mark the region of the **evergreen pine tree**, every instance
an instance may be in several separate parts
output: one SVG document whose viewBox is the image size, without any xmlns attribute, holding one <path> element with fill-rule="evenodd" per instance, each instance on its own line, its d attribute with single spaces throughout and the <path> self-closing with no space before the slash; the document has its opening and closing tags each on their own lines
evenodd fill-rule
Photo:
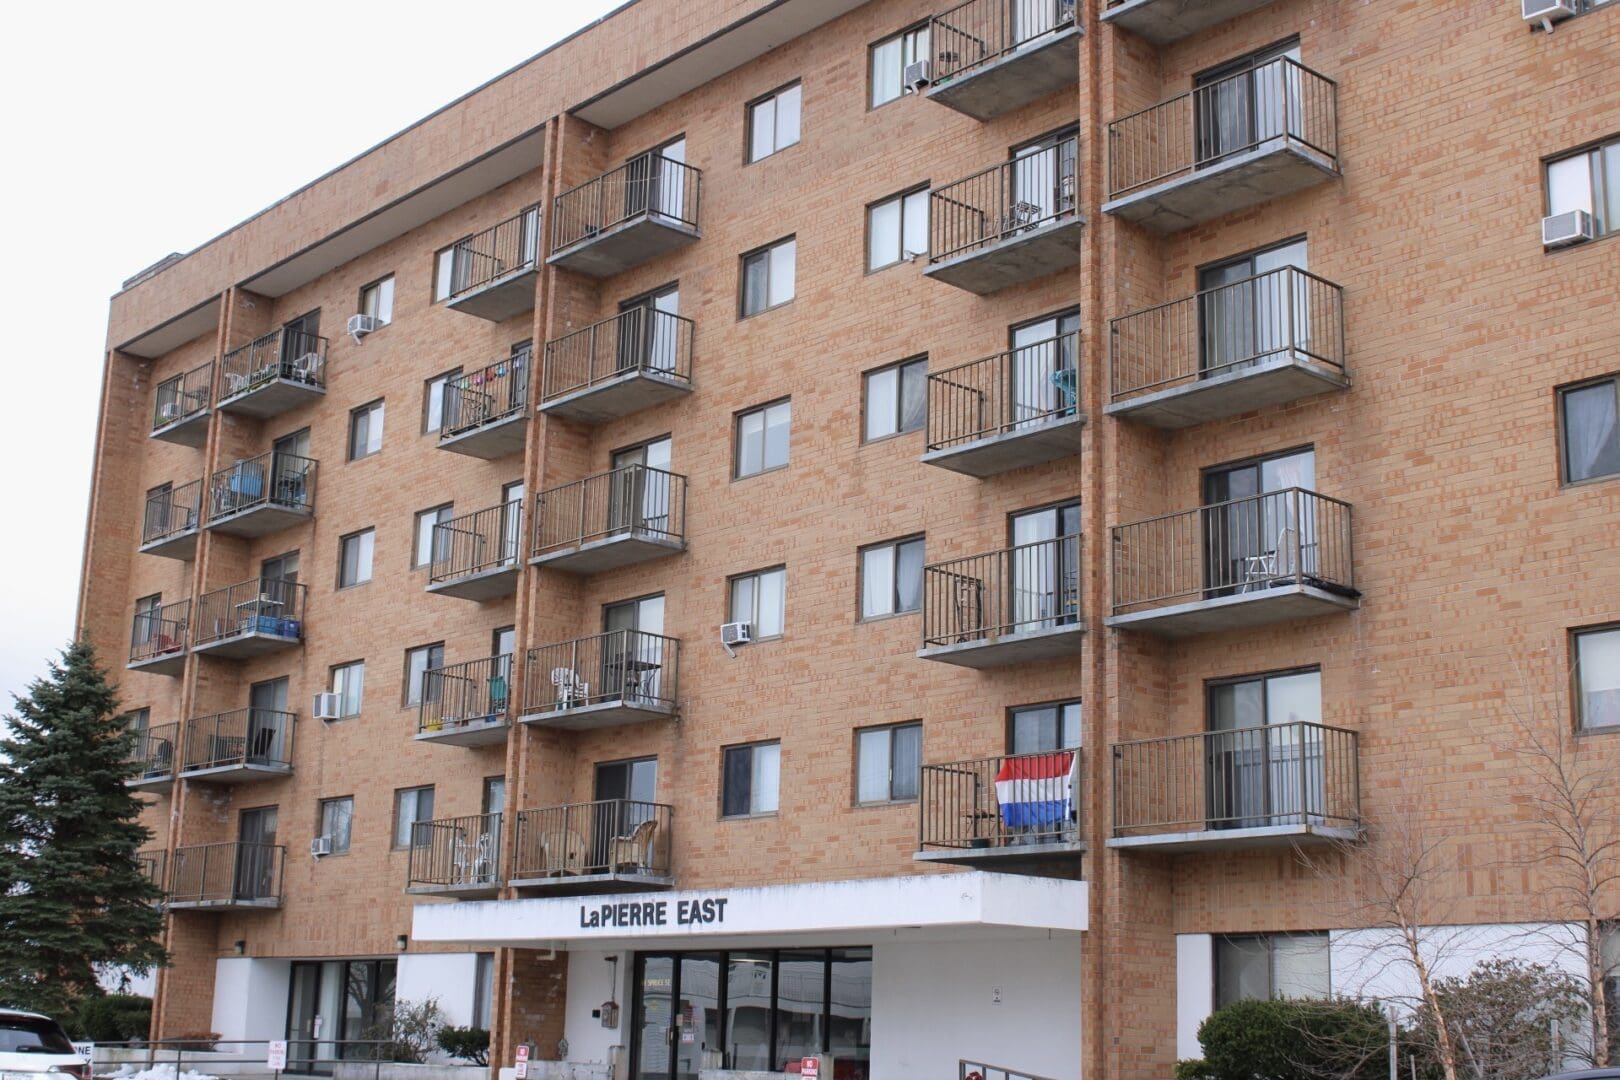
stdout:
<svg viewBox="0 0 1620 1080">
<path fill-rule="evenodd" d="M 98 994 L 96 967 L 122 964 L 141 974 L 167 961 L 159 941 L 161 917 L 155 903 L 162 894 L 139 869 L 135 855 L 151 835 L 138 821 L 140 803 L 125 783 L 138 768 L 131 759 L 135 740 L 118 711 L 117 699 L 87 640 L 64 649 L 61 664 L 50 663 L 48 678 L 35 680 L 0 733 L 0 998 L 0 1004 L 37 1010 L 62 1018 L 79 1001 Z"/>
</svg>

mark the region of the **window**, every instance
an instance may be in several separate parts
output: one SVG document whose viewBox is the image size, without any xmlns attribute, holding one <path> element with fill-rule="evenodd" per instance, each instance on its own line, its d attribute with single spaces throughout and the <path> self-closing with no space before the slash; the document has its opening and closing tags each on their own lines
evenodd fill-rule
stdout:
<svg viewBox="0 0 1620 1080">
<path fill-rule="evenodd" d="M 380 326 L 390 323 L 392 319 L 394 296 L 394 276 L 390 275 L 378 281 L 366 286 L 361 290 L 359 309 L 360 313 L 373 317 Z"/>
<path fill-rule="evenodd" d="M 374 529 L 366 529 L 343 537 L 340 541 L 340 559 L 338 588 L 345 588 L 370 581 L 372 576 L 374 548 Z"/>
<path fill-rule="evenodd" d="M 1284 998 L 1327 998 L 1331 992 L 1329 941 L 1327 933 L 1301 933 L 1233 936 L 1216 936 L 1214 943 L 1215 1009 L 1219 1009 L 1242 1000 Z"/>
<path fill-rule="evenodd" d="M 1582 209 L 1592 215 L 1595 232 L 1600 236 L 1620 229 L 1620 138 L 1549 162 L 1546 166 L 1547 208 L 1549 216 Z"/>
<path fill-rule="evenodd" d="M 787 303 L 795 297 L 796 238 L 791 237 L 745 255 L 742 261 L 742 285 L 741 316 L 748 317 Z"/>
<path fill-rule="evenodd" d="M 320 822 L 319 835 L 331 841 L 331 854 L 344 854 L 350 851 L 353 811 L 353 797 L 342 797 L 320 801 Z"/>
<path fill-rule="evenodd" d="M 403 849 L 413 846 L 414 825 L 419 822 L 431 821 L 433 817 L 434 801 L 434 788 L 430 786 L 396 790 L 395 795 L 393 849 Z"/>
<path fill-rule="evenodd" d="M 923 24 L 907 29 L 870 47 L 870 106 L 876 108 L 913 90 L 903 85 L 904 68 L 913 62 L 929 59 L 929 34 L 927 25 Z"/>
<path fill-rule="evenodd" d="M 918 537 L 870 546 L 862 549 L 860 555 L 861 595 L 861 617 L 866 619 L 920 610 L 921 604 L 924 540 Z"/>
<path fill-rule="evenodd" d="M 427 380 L 424 387 L 423 412 L 423 433 L 438 433 L 443 423 L 444 401 L 447 384 L 461 376 L 459 368 Z"/>
<path fill-rule="evenodd" d="M 774 568 L 732 578 L 730 585 L 730 613 L 728 621 L 751 623 L 752 636 L 755 640 L 780 636 L 784 628 L 785 586 L 785 568 Z"/>
<path fill-rule="evenodd" d="M 1050 752 L 1080 748 L 1082 740 L 1082 708 L 1079 700 L 1013 708 L 1008 713 L 1010 753 L 1017 755 Z"/>
<path fill-rule="evenodd" d="M 348 460 L 353 461 L 368 457 L 380 451 L 382 445 L 384 422 L 384 403 L 379 400 L 360 407 L 350 413 Z"/>
<path fill-rule="evenodd" d="M 478 953 L 475 960 L 475 994 L 471 1027 L 490 1031 L 492 1023 L 492 1007 L 495 958 L 493 953 Z"/>
<path fill-rule="evenodd" d="M 1582 729 L 1612 729 L 1620 725 L 1620 625 L 1575 633 L 1574 646 L 1579 723 Z"/>
<path fill-rule="evenodd" d="M 1559 393 L 1559 409 L 1562 426 L 1563 474 L 1566 484 L 1620 474 L 1620 377 L 1610 377 L 1599 381 L 1561 389 Z"/>
<path fill-rule="evenodd" d="M 144 644 L 159 638 L 162 633 L 161 607 L 162 605 L 161 594 L 154 594 L 149 596 L 140 598 L 135 602 L 132 638 L 135 645 Z"/>
<path fill-rule="evenodd" d="M 869 205 L 867 212 L 868 271 L 874 271 L 927 253 L 929 245 L 929 192 L 925 187 Z"/>
<path fill-rule="evenodd" d="M 457 244 L 453 244 L 435 253 L 434 302 L 442 301 L 448 298 L 455 289 L 456 253 Z"/>
<path fill-rule="evenodd" d="M 331 691 L 339 696 L 341 705 L 340 714 L 345 717 L 358 716 L 361 710 L 362 704 L 365 667 L 364 661 L 357 661 L 332 667 Z"/>
<path fill-rule="evenodd" d="M 424 700 L 431 703 L 439 700 L 439 680 L 428 681 L 426 677 L 427 671 L 442 668 L 444 664 L 444 642 L 430 644 L 409 649 L 405 653 L 405 673 L 404 704 L 409 707 L 421 704 Z"/>
<path fill-rule="evenodd" d="M 735 476 L 741 478 L 786 466 L 789 458 L 791 410 L 790 400 L 782 400 L 738 415 L 736 423 L 736 453 Z"/>
<path fill-rule="evenodd" d="M 449 522 L 453 515 L 453 504 L 446 504 L 418 512 L 415 518 L 415 540 L 412 564 L 413 568 L 427 567 L 442 556 L 443 541 L 436 539 L 435 527 Z"/>
<path fill-rule="evenodd" d="M 728 748 L 724 750 L 722 817 L 734 817 L 771 814 L 777 812 L 779 801 L 780 744 L 773 741 Z"/>
<path fill-rule="evenodd" d="M 147 744 L 147 737 L 150 727 L 150 708 L 138 708 L 124 713 L 125 728 L 134 736 L 134 754 L 139 758 L 151 757 L 151 752 Z"/>
<path fill-rule="evenodd" d="M 858 803 L 876 803 L 912 800 L 918 797 L 922 727 L 920 721 L 860 730 L 856 734 L 856 798 Z"/>
<path fill-rule="evenodd" d="M 867 373 L 864 377 L 865 405 L 865 441 L 871 441 L 902 433 L 924 429 L 927 417 L 927 357 L 917 357 Z"/>
<path fill-rule="evenodd" d="M 794 84 L 753 103 L 748 108 L 748 162 L 758 161 L 799 142 L 800 135 L 801 85 Z"/>
</svg>

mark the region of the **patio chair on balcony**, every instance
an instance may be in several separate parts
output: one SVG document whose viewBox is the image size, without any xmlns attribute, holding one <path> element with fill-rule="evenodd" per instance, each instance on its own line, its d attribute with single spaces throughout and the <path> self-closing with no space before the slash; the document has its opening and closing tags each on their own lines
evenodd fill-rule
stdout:
<svg viewBox="0 0 1620 1080">
<path fill-rule="evenodd" d="M 650 818 L 638 824 L 628 835 L 612 838 L 610 850 L 610 867 L 615 873 L 625 869 L 632 872 L 644 870 L 652 863 L 650 856 L 657 825 L 656 819 Z"/>
<path fill-rule="evenodd" d="M 572 708 L 582 704 L 588 699 L 590 691 L 589 684 L 580 678 L 572 669 L 559 667 L 552 670 L 550 674 L 550 680 L 557 692 L 557 707 L 561 709 Z"/>
<path fill-rule="evenodd" d="M 587 846 L 583 838 L 575 830 L 558 828 L 543 834 L 540 839 L 542 875 L 548 877 L 573 876 L 581 873 L 585 865 Z"/>
<path fill-rule="evenodd" d="M 288 370 L 288 377 L 311 385 L 317 381 L 316 374 L 321 362 L 320 354 L 312 351 L 303 354 L 292 361 Z"/>
<path fill-rule="evenodd" d="M 495 838 L 491 832 L 481 832 L 474 839 L 462 834 L 457 836 L 452 856 L 454 879 L 455 884 L 482 884 L 494 880 L 496 859 Z"/>
</svg>

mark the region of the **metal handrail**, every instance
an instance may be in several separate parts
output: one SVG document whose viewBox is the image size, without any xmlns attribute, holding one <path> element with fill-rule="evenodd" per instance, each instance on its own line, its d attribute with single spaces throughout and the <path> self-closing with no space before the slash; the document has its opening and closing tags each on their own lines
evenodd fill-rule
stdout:
<svg viewBox="0 0 1620 1080">
<path fill-rule="evenodd" d="M 159 1066 L 172 1067 L 178 1077 L 190 1072 L 207 1073 L 225 1068 L 227 1075 L 273 1076 L 280 1071 L 269 1068 L 271 1041 L 222 1039 L 196 1036 L 148 1040 L 95 1041 L 91 1065 L 94 1076 L 113 1074 L 123 1065 L 142 1067 L 149 1072 Z M 293 1038 L 276 1041 L 285 1043 L 288 1073 L 329 1075 L 341 1064 L 346 1075 L 380 1080 L 382 1069 L 391 1067 L 398 1045 L 391 1040 L 312 1038 Z"/>
<path fill-rule="evenodd" d="M 925 565 L 923 575 L 923 646 L 930 647 L 985 641 L 1007 635 L 1078 624 L 1081 611 L 1080 569 L 1081 537 L 1078 533 Z"/>
<path fill-rule="evenodd" d="M 286 846 L 234 841 L 175 848 L 167 897 L 171 903 L 211 903 L 280 901 Z"/>
<path fill-rule="evenodd" d="M 325 387 L 325 369 L 328 339 L 315 334 L 284 327 L 273 331 L 225 354 L 221 359 L 221 377 L 219 389 L 219 404 L 247 395 L 267 383 L 280 379 L 320 388 Z"/>
<path fill-rule="evenodd" d="M 934 451 L 989 437 L 1006 434 L 1056 418 L 1077 415 L 1080 384 L 1078 374 L 1080 339 L 1077 331 L 1036 342 L 928 375 L 927 450 Z"/>
<path fill-rule="evenodd" d="M 204 594 L 197 600 L 193 647 L 252 633 L 260 633 L 294 639 L 302 639 L 307 585 L 282 578 L 258 577 Z"/>
<path fill-rule="evenodd" d="M 528 406 L 531 359 L 531 350 L 526 347 L 475 372 L 462 375 L 447 382 L 443 389 L 443 417 L 439 433 L 441 443 L 475 429 L 525 412 Z"/>
<path fill-rule="evenodd" d="M 206 412 L 210 406 L 214 362 L 209 362 L 159 383 L 156 389 L 153 419 L 153 432 Z"/>
<path fill-rule="evenodd" d="M 930 231 L 929 262 L 934 264 L 1000 243 L 1062 219 L 1073 217 L 1077 210 L 1077 176 L 1078 136 L 1070 135 L 1045 148 L 994 165 L 930 192 Z"/>
<path fill-rule="evenodd" d="M 186 723 L 182 772 L 248 765 L 277 769 L 291 768 L 292 745 L 296 719 L 296 713 L 265 708 L 245 707 L 190 719 Z"/>
<path fill-rule="evenodd" d="M 1291 825 L 1355 828 L 1361 824 L 1358 733 L 1350 729 L 1303 721 L 1290 722 L 1127 741 L 1113 745 L 1114 834 L 1118 836 Z"/>
<path fill-rule="evenodd" d="M 164 890 L 165 884 L 166 852 L 161 849 L 150 849 L 137 852 L 135 857 L 139 873 L 160 890 Z"/>
<path fill-rule="evenodd" d="M 604 231 L 638 218 L 662 218 L 694 228 L 698 227 L 701 181 L 701 170 L 652 151 L 556 196 L 554 206 L 551 254 L 592 239 Z"/>
<path fill-rule="evenodd" d="M 1276 584 L 1307 584 L 1344 593 L 1354 593 L 1352 511 L 1350 504 L 1302 488 L 1292 487 L 1171 513 L 1112 527 L 1112 609 L 1115 616 L 1173 604 L 1251 593 L 1262 594 Z"/>
<path fill-rule="evenodd" d="M 497 886 L 501 883 L 500 860 L 502 816 L 497 812 L 413 823 L 409 853 L 408 882 L 410 886 Z"/>
<path fill-rule="evenodd" d="M 495 723 L 504 721 L 510 716 L 513 655 L 508 653 L 424 671 L 418 712 L 418 733 L 436 733 L 477 723 Z"/>
<path fill-rule="evenodd" d="M 1200 380 L 1239 371 L 1280 355 L 1296 355 L 1344 371 L 1343 288 L 1301 268 L 1286 266 L 1111 319 L 1111 399 L 1117 402 L 1138 395 L 1196 383 Z"/>
<path fill-rule="evenodd" d="M 447 299 L 453 301 L 464 294 L 489 285 L 505 277 L 535 269 L 537 264 L 540 226 L 540 206 L 534 205 L 521 210 L 514 216 L 459 241 L 451 249 L 451 276 Z"/>
<path fill-rule="evenodd" d="M 153 660 L 165 655 L 184 652 L 187 647 L 190 622 L 191 604 L 190 599 L 163 605 L 151 613 L 136 613 L 133 617 L 130 656 L 128 661 L 132 664 Z"/>
<path fill-rule="evenodd" d="M 522 500 L 514 500 L 435 524 L 433 528 L 429 582 L 437 585 L 499 568 L 516 566 L 522 553 Z"/>
<path fill-rule="evenodd" d="M 919 849 L 1013 848 L 1024 845 L 1079 841 L 1082 837 L 1082 758 L 1078 748 L 1014 755 L 1002 755 L 921 766 L 919 786 Z"/>
<path fill-rule="evenodd" d="M 608 799 L 520 811 L 516 817 L 512 880 L 624 873 L 657 877 L 671 877 L 672 806 L 626 799 Z"/>
<path fill-rule="evenodd" d="M 934 56 L 933 80 L 936 85 L 982 65 L 993 62 L 1043 37 L 1076 24 L 1076 0 L 992 0 L 968 0 L 930 20 L 930 41 Z"/>
<path fill-rule="evenodd" d="M 1111 199 L 1215 165 L 1232 157 L 1281 140 L 1299 144 L 1337 162 L 1337 86 L 1334 81 L 1284 56 L 1198 87 L 1122 117 L 1109 124 L 1109 195 Z M 1235 107 L 1244 117 L 1243 124 L 1222 126 L 1221 118 Z M 1250 130 L 1229 131 L 1238 125 Z"/>
<path fill-rule="evenodd" d="M 643 465 L 629 465 L 545 490 L 536 494 L 533 557 L 540 556 L 616 536 L 645 536 L 678 541 L 684 538 L 686 476 Z"/>
<path fill-rule="evenodd" d="M 533 647 L 526 653 L 524 710 L 528 713 L 550 712 L 613 702 L 672 709 L 677 702 L 679 671 L 679 639 L 637 630 L 614 630 L 600 634 Z"/>
<path fill-rule="evenodd" d="M 155 779 L 172 775 L 176 770 L 177 747 L 181 734 L 181 726 L 177 721 L 152 726 L 134 733 L 131 752 L 129 760 L 140 768 L 134 780 Z"/>
<path fill-rule="evenodd" d="M 252 458 L 240 459 L 213 474 L 210 483 L 209 520 L 213 521 L 263 506 L 271 506 L 302 511 L 313 510 L 317 460 L 285 452 L 273 451 Z"/>
<path fill-rule="evenodd" d="M 194 531 L 200 526 L 202 515 L 202 482 L 200 478 L 177 486 L 171 486 L 149 493 L 146 500 L 142 532 L 142 547 Z"/>
<path fill-rule="evenodd" d="M 541 399 L 543 403 L 634 372 L 690 383 L 693 321 L 682 316 L 637 305 L 613 316 L 546 343 Z"/>
</svg>

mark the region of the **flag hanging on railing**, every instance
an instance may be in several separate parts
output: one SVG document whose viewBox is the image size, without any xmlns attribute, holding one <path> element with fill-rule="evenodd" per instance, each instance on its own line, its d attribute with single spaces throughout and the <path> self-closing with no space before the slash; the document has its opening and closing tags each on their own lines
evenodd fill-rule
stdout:
<svg viewBox="0 0 1620 1080">
<path fill-rule="evenodd" d="M 1077 753 L 1064 751 L 1007 757 L 996 775 L 995 784 L 997 798 L 1004 826 L 1010 829 L 1048 828 L 1073 820 Z"/>
</svg>

